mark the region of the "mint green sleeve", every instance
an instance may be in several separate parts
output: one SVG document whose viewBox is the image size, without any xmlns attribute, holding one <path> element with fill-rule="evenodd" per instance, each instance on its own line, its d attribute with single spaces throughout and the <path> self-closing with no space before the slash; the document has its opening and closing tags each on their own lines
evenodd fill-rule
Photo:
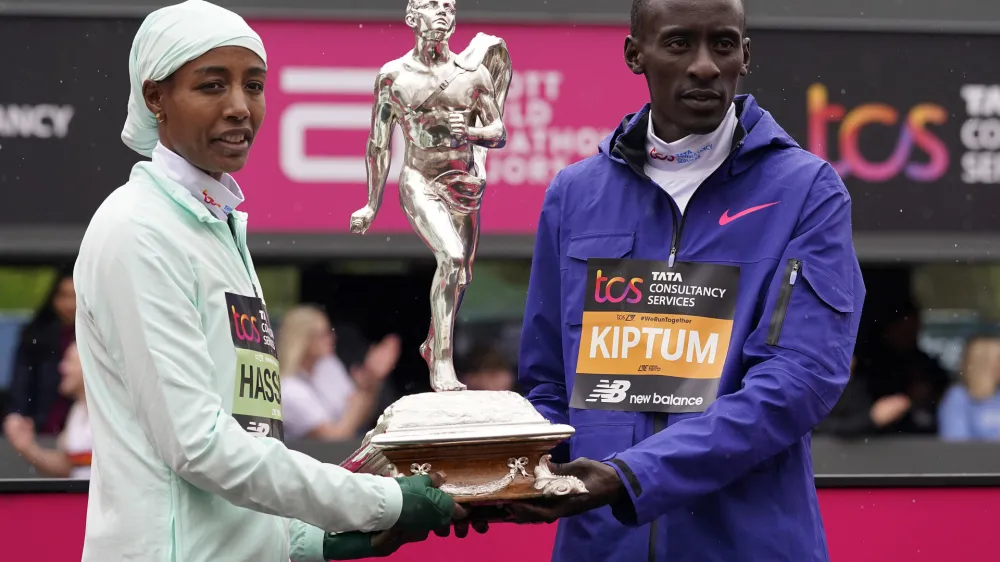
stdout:
<svg viewBox="0 0 1000 562">
<path fill-rule="evenodd" d="M 90 262 L 92 285 L 102 289 L 85 304 L 123 378 L 142 432 L 167 466 L 184 480 L 235 505 L 263 513 L 299 520 L 330 532 L 383 530 L 394 526 L 402 507 L 402 492 L 394 479 L 353 473 L 290 449 L 278 440 L 251 436 L 227 413 L 214 381 L 227 374 L 217 374 L 201 324 L 201 314 L 214 312 L 214 305 L 200 302 L 196 288 L 200 280 L 184 250 L 171 242 L 167 235 L 145 225 L 139 216 L 123 219 L 112 236 L 107 236 L 97 259 Z M 302 529 L 295 532 L 311 544 L 314 530 Z"/>
<path fill-rule="evenodd" d="M 290 562 L 328 562 L 324 559 L 323 552 L 325 532 L 319 528 L 294 519 L 290 523 Z"/>
</svg>

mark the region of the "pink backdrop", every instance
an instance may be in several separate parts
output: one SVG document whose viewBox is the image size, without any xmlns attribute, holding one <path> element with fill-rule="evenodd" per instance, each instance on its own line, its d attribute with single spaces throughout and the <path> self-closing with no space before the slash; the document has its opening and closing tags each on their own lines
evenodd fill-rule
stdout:
<svg viewBox="0 0 1000 562">
<path fill-rule="evenodd" d="M 402 23 L 402 14 L 398 24 L 364 23 L 251 21 L 268 48 L 269 68 L 267 91 L 268 113 L 247 167 L 237 175 L 249 198 L 241 208 L 249 213 L 251 231 L 286 232 L 348 232 L 350 214 L 367 203 L 364 157 L 376 72 L 382 64 L 405 55 L 413 46 L 412 32 Z M 595 153 L 598 141 L 616 126 L 624 115 L 641 107 L 647 96 L 643 79 L 627 71 L 622 52 L 627 27 L 591 26 L 460 25 L 452 41 L 453 50 L 461 51 L 478 31 L 505 38 L 515 71 L 505 112 L 509 140 L 506 148 L 491 151 L 487 159 L 488 189 L 481 214 L 484 234 L 533 233 L 545 187 L 558 169 Z M 399 168 L 394 161 L 379 217 L 369 232 L 411 232 L 399 207 L 396 186 Z M 401 137 L 397 130 L 394 153 L 401 154 Z"/>
<path fill-rule="evenodd" d="M 820 500 L 833 562 L 984 562 L 997 559 L 995 530 L 1000 511 L 1000 488 L 934 489 L 820 489 Z M 86 494 L 0 495 L 0 528 L 4 539 L 0 545 L 0 559 L 15 561 L 67 561 L 80 559 L 85 526 Z M 432 562 L 455 561 L 482 562 L 548 562 L 556 526 L 496 525 L 486 535 L 471 535 L 464 539 L 434 537 L 423 543 L 407 545 L 393 556 L 380 559 L 392 562 Z"/>
</svg>

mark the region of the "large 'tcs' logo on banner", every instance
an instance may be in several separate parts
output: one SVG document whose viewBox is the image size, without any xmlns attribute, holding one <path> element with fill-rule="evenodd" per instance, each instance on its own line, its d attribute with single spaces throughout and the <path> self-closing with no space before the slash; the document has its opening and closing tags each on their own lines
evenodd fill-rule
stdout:
<svg viewBox="0 0 1000 562">
<path fill-rule="evenodd" d="M 829 103 L 827 87 L 818 83 L 810 86 L 807 93 L 808 119 L 808 150 L 833 164 L 837 172 L 845 179 L 850 176 L 872 183 L 886 182 L 902 173 L 911 180 L 919 182 L 931 182 L 939 180 L 947 169 L 950 161 L 947 145 L 927 129 L 927 125 L 942 125 L 948 120 L 948 111 L 939 105 L 924 102 L 912 107 L 901 124 L 899 110 L 884 103 L 866 103 L 848 110 L 842 105 Z M 891 127 L 900 125 L 898 140 L 889 158 L 880 162 L 869 161 L 860 151 L 859 140 L 862 129 L 876 124 Z M 828 157 L 828 127 L 830 123 L 837 124 L 836 145 L 841 160 L 835 161 Z M 919 148 L 930 159 L 923 163 L 913 161 L 914 148 Z"/>
</svg>

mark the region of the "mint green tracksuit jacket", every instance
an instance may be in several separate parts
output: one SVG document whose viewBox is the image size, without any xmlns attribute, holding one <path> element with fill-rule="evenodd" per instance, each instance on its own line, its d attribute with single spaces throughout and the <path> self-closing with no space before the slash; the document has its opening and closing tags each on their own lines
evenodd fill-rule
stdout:
<svg viewBox="0 0 1000 562">
<path fill-rule="evenodd" d="M 281 439 L 280 377 L 270 320 L 246 244 L 246 214 L 234 210 L 227 221 L 218 219 L 193 194 L 150 161 L 136 164 L 128 182 L 110 195 L 95 214 L 83 240 L 75 271 L 78 306 L 77 335 L 94 438 L 94 448 L 83 562 L 308 562 L 322 560 L 323 532 L 386 530 L 398 520 L 402 502 L 399 485 L 390 478 L 354 474 L 286 448 Z"/>
</svg>

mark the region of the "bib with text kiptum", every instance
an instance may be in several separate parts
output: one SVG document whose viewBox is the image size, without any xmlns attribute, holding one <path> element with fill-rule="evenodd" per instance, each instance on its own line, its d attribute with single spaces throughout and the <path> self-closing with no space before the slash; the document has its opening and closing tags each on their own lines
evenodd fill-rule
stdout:
<svg viewBox="0 0 1000 562">
<path fill-rule="evenodd" d="M 729 348 L 736 305 L 740 270 L 734 266 L 678 262 L 672 268 L 664 261 L 617 259 L 590 259 L 583 311 L 583 321 L 575 383 L 570 405 L 575 408 L 674 413 L 704 411 L 715 399 Z"/>
</svg>

